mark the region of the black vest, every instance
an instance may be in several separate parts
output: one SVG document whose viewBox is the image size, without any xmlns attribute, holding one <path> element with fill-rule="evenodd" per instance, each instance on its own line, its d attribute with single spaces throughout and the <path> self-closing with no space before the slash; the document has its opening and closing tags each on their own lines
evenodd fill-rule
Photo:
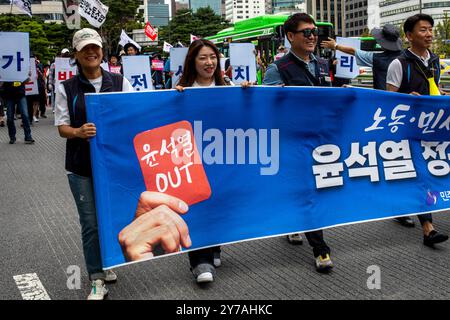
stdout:
<svg viewBox="0 0 450 320">
<path fill-rule="evenodd" d="M 87 122 L 86 115 L 86 108 L 84 96 L 85 93 L 95 93 L 95 87 L 80 73 L 72 78 L 63 82 L 64 87 L 66 92 L 68 109 L 69 109 L 71 127 L 78 128 Z M 79 138 L 67 139 L 66 148 L 66 160 L 65 167 L 67 171 L 86 177 L 92 177 L 92 172 L 90 158 L 90 149 L 88 140 Z M 118 92 L 122 91 L 123 83 L 123 79 L 122 75 L 110 73 L 102 69 L 102 84 L 100 92 Z"/>
<path fill-rule="evenodd" d="M 414 91 L 422 95 L 430 95 L 428 78 L 434 77 L 437 86 L 440 78 L 440 68 L 439 57 L 430 52 L 430 59 L 428 63 L 428 67 L 425 67 L 421 60 L 408 50 L 404 50 L 402 54 L 398 58 L 402 65 L 403 76 L 401 85 L 398 92 L 403 93 L 410 93 Z"/>
<path fill-rule="evenodd" d="M 301 61 L 290 52 L 280 59 L 274 62 L 278 69 L 278 71 L 284 84 L 288 86 L 331 86 L 329 79 L 330 76 L 329 71 L 328 61 L 324 59 L 318 58 L 314 61 L 316 68 L 315 76 L 310 72 L 306 63 Z"/>
<path fill-rule="evenodd" d="M 391 62 L 397 58 L 403 51 L 385 51 L 381 53 L 375 53 L 373 56 L 373 85 L 374 89 L 386 90 L 386 83 L 387 71 L 389 66 Z"/>
</svg>

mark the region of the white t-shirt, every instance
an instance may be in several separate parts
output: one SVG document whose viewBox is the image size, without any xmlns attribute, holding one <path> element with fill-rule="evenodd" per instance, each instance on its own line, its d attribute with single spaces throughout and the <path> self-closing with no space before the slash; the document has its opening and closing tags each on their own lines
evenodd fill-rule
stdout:
<svg viewBox="0 0 450 320">
<path fill-rule="evenodd" d="M 388 68 L 386 80 L 386 83 L 396 87 L 400 88 L 402 82 L 403 74 L 403 69 L 400 60 L 396 59 L 391 62 L 391 63 Z M 411 53 L 418 57 L 425 67 L 428 67 L 428 63 L 430 59 L 430 55 L 428 51 L 427 50 L 427 54 L 426 58 L 419 56 L 410 50 L 408 49 Z"/>
<path fill-rule="evenodd" d="M 215 87 L 216 85 L 215 80 L 213 80 L 213 81 L 210 85 L 206 86 L 204 86 L 200 85 L 196 80 L 192 85 L 192 87 Z"/>
<path fill-rule="evenodd" d="M 67 103 L 67 97 L 64 86 L 61 82 L 56 91 L 55 104 L 55 126 L 70 125 L 70 115 Z M 99 93 L 101 88 L 102 82 L 102 75 L 98 78 L 94 79 L 88 79 L 90 83 L 94 86 L 96 93 Z M 123 85 L 122 92 L 134 91 L 129 81 L 124 77 L 123 80 Z"/>
</svg>

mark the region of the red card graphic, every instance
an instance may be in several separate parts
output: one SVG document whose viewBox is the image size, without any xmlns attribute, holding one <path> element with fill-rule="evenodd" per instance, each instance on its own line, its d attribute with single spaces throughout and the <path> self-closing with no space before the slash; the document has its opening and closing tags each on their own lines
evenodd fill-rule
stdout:
<svg viewBox="0 0 450 320">
<path fill-rule="evenodd" d="M 175 123 L 143 132 L 135 136 L 134 141 L 134 146 L 143 175 L 147 190 L 166 193 L 177 197 L 190 205 L 206 200 L 211 196 L 211 189 L 198 152 L 196 145 L 192 127 L 188 120 Z"/>
</svg>

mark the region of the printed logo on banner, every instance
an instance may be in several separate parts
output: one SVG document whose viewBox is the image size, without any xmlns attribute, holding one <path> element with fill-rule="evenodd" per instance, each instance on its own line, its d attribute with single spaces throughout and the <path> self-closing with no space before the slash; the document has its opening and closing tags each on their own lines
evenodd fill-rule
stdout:
<svg viewBox="0 0 450 320">
<path fill-rule="evenodd" d="M 437 202 L 438 197 L 440 196 L 439 193 L 440 192 L 432 191 L 428 190 L 427 192 L 427 196 L 426 201 L 427 205 L 432 206 L 430 205 L 435 205 Z"/>
<path fill-rule="evenodd" d="M 192 126 L 188 121 L 181 121 L 175 123 L 154 129 L 136 135 L 134 139 L 134 146 L 141 168 L 147 190 L 152 191 L 163 192 L 181 199 L 190 205 L 206 200 L 211 197 L 211 189 L 205 172 L 202 163 L 195 160 L 200 158 L 195 141 Z"/>
</svg>

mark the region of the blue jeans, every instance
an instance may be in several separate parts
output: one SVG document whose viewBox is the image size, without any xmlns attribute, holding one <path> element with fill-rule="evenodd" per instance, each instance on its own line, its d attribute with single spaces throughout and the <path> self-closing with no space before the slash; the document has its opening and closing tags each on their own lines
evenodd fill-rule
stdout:
<svg viewBox="0 0 450 320">
<path fill-rule="evenodd" d="M 25 96 L 19 98 L 5 98 L 5 104 L 7 108 L 7 123 L 9 136 L 11 139 L 16 137 L 16 129 L 14 121 L 15 109 L 15 105 L 17 104 L 20 112 L 22 116 L 22 120 L 25 137 L 25 140 L 32 140 L 31 133 L 30 123 L 29 121 L 27 103 Z"/>
<path fill-rule="evenodd" d="M 82 176 L 71 173 L 68 176 L 70 188 L 77 206 L 81 227 L 83 249 L 86 267 L 89 275 L 90 280 L 105 279 L 105 277 L 102 266 L 100 247 L 99 241 L 97 220 L 92 178 Z"/>
</svg>

